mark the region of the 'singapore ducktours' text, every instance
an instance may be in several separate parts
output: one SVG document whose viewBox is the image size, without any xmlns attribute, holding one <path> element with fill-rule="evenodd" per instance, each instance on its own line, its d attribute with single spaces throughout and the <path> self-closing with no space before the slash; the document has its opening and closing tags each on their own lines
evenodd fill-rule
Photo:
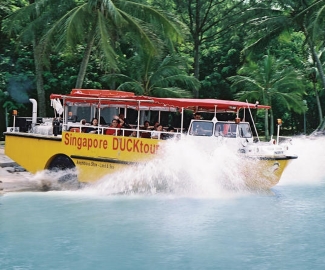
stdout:
<svg viewBox="0 0 325 270">
<path fill-rule="evenodd" d="M 96 138 L 85 137 L 81 137 L 77 136 L 72 133 L 65 133 L 64 138 L 64 144 L 68 146 L 73 146 L 77 149 L 80 150 L 105 149 L 103 150 L 109 149 L 114 150 L 131 152 L 140 153 L 145 153 L 156 154 L 160 145 L 154 143 L 154 141 L 151 143 L 147 143 L 143 141 L 136 138 L 120 137 L 113 137 L 109 139 L 104 134 L 102 138 L 94 137 Z"/>
</svg>

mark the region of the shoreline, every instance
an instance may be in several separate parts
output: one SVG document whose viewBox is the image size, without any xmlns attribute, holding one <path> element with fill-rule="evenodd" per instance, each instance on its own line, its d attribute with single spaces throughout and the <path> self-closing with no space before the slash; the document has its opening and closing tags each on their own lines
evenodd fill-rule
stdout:
<svg viewBox="0 0 325 270">
<path fill-rule="evenodd" d="M 31 190 L 35 190 L 35 182 L 29 181 L 33 175 L 28 172 L 7 156 L 5 155 L 4 150 L 5 147 L 4 142 L 0 142 L 0 195 L 10 192 L 22 191 Z"/>
<path fill-rule="evenodd" d="M 65 189 L 74 190 L 80 188 L 80 183 L 77 184 L 74 182 L 58 183 L 60 182 L 54 180 L 47 177 L 35 177 L 35 175 L 27 171 L 7 156 L 6 157 L 4 149 L 5 147 L 4 142 L 0 142 L 0 196 L 12 192 L 43 192 L 57 190 L 67 190 Z"/>
</svg>

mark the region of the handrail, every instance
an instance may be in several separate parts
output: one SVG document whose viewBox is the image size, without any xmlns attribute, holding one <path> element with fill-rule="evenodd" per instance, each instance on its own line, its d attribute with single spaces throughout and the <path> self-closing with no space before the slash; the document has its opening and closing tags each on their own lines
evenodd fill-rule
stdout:
<svg viewBox="0 0 325 270">
<path fill-rule="evenodd" d="M 83 127 L 89 128 L 90 127 L 95 128 L 93 127 L 99 128 L 97 129 L 101 131 L 97 134 L 106 135 L 105 132 L 106 129 L 115 129 L 115 134 L 112 136 L 125 136 L 126 132 L 136 132 L 137 134 L 136 138 L 141 138 L 141 133 L 150 133 L 150 137 L 151 139 L 151 135 L 154 130 L 149 130 L 129 128 L 116 128 L 108 126 L 94 126 L 78 124 L 76 123 L 77 124 L 70 125 L 69 129 L 75 128 L 79 128 L 78 134 L 79 133 L 85 133 L 81 131 Z M 164 131 L 154 131 L 159 134 L 178 135 L 182 134 L 182 132 L 181 132 L 176 129 L 176 132 L 171 132 L 163 130 Z M 121 134 L 118 134 L 118 131 L 121 131 Z M 66 126 L 68 125 L 66 124 L 65 124 Z M 68 130 L 67 130 L 68 132 L 70 131 Z"/>
</svg>

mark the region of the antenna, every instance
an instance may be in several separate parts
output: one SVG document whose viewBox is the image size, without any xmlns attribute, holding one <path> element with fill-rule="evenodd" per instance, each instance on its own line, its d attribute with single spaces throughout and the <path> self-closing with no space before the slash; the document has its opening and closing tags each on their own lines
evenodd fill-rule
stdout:
<svg viewBox="0 0 325 270">
<path fill-rule="evenodd" d="M 259 142 L 260 142 L 260 141 L 256 127 L 255 122 L 252 115 L 249 105 L 248 105 L 248 109 L 251 117 L 255 132 L 256 132 L 256 135 Z M 257 108 L 259 103 L 260 102 L 256 101 L 255 106 L 255 108 Z M 248 101 L 246 99 L 246 103 L 248 104 Z"/>
<path fill-rule="evenodd" d="M 216 116 L 217 110 L 217 105 L 214 105 L 215 109 L 214 112 L 214 116 L 212 120 L 213 122 L 217 122 L 218 121 Z"/>
</svg>

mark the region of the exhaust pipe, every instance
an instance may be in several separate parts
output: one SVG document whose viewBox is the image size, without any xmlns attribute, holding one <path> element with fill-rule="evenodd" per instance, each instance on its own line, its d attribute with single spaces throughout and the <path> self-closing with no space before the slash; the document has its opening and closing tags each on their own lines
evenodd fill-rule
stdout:
<svg viewBox="0 0 325 270">
<path fill-rule="evenodd" d="M 32 117 L 32 128 L 33 130 L 37 122 L 37 101 L 34 99 L 29 99 L 29 101 L 33 104 Z"/>
</svg>

